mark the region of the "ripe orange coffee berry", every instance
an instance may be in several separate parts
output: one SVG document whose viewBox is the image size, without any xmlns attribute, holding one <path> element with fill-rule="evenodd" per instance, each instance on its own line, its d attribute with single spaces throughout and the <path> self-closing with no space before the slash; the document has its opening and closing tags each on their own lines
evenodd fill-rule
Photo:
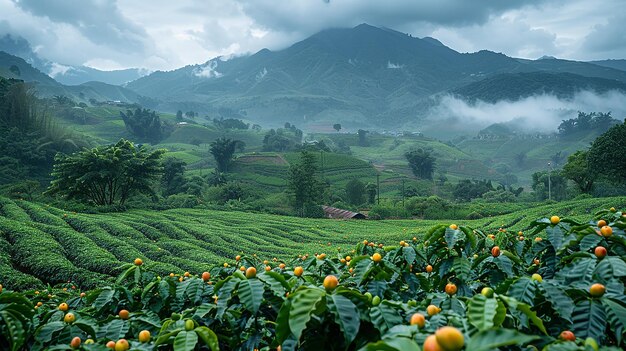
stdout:
<svg viewBox="0 0 626 351">
<path fill-rule="evenodd" d="M 448 283 L 445 287 L 445 291 L 449 296 L 454 295 L 457 291 L 457 286 L 453 283 Z"/>
</svg>

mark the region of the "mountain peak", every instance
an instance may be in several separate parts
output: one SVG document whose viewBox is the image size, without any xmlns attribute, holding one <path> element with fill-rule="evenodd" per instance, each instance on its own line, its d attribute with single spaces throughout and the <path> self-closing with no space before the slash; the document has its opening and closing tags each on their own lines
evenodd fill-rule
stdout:
<svg viewBox="0 0 626 351">
<path fill-rule="evenodd" d="M 358 25 L 352 28 L 356 30 L 363 29 L 381 29 L 379 28 L 371 25 L 367 23 L 362 23 Z"/>
</svg>

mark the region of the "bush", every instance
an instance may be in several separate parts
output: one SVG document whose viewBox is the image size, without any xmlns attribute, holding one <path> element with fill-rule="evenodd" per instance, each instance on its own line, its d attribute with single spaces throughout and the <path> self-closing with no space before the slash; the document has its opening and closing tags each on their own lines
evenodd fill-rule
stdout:
<svg viewBox="0 0 626 351">
<path fill-rule="evenodd" d="M 388 203 L 382 203 L 384 204 L 376 205 L 372 206 L 369 212 L 369 218 L 374 219 L 389 219 L 410 218 L 411 214 L 405 209 L 400 206 Z"/>
</svg>

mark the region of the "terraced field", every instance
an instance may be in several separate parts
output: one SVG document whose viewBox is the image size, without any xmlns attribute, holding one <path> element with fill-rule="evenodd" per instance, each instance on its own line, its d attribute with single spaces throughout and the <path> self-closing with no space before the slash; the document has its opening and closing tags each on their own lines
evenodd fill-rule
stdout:
<svg viewBox="0 0 626 351">
<path fill-rule="evenodd" d="M 161 274 L 188 271 L 195 273 L 202 272 L 214 265 L 226 262 L 233 264 L 236 254 L 257 254 L 260 258 L 288 260 L 299 254 L 325 252 L 329 254 L 352 247 L 354 243 L 365 239 L 378 242 L 394 244 L 400 240 L 420 236 L 437 222 L 420 220 L 376 221 L 344 221 L 320 219 L 305 219 L 272 215 L 192 209 L 159 211 L 136 210 L 123 213 L 99 214 L 81 214 L 30 202 L 0 198 L 0 283 L 7 287 L 21 289 L 71 280 L 82 287 L 91 287 L 102 284 L 118 273 L 121 265 L 139 257 Z M 626 197 L 591 199 L 541 206 L 500 216 L 462 223 L 492 232 L 502 227 L 516 232 L 527 228 L 532 220 L 553 214 L 580 219 L 590 218 L 590 214 L 601 208 L 611 207 L 626 208 Z"/>
</svg>

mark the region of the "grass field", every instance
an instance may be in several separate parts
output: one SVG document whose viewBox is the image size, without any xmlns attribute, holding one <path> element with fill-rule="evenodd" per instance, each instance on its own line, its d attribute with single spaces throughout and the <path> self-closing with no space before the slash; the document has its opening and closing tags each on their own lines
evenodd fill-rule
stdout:
<svg viewBox="0 0 626 351">
<path fill-rule="evenodd" d="M 261 258 L 286 260 L 298 255 L 325 252 L 329 254 L 350 249 L 355 243 L 365 239 L 392 245 L 401 240 L 421 236 L 432 226 L 443 221 L 401 220 L 375 221 L 351 221 L 286 217 L 274 215 L 192 209 L 182 209 L 162 211 L 135 210 L 124 213 L 96 214 L 71 213 L 60 209 L 25 201 L 0 198 L 0 280 L 3 285 L 22 289 L 47 283 L 54 284 L 71 280 L 86 288 L 100 284 L 119 272 L 118 267 L 139 257 L 162 274 L 187 271 L 198 273 L 207 270 L 210 266 L 227 262 L 233 265 L 236 254 L 257 255 Z M 589 218 L 597 209 L 612 207 L 626 208 L 626 197 L 573 201 L 541 206 L 494 217 L 473 221 L 463 221 L 463 224 L 489 231 L 495 231 L 502 227 L 512 231 L 525 230 L 533 220 L 554 214 L 581 219 Z"/>
</svg>

